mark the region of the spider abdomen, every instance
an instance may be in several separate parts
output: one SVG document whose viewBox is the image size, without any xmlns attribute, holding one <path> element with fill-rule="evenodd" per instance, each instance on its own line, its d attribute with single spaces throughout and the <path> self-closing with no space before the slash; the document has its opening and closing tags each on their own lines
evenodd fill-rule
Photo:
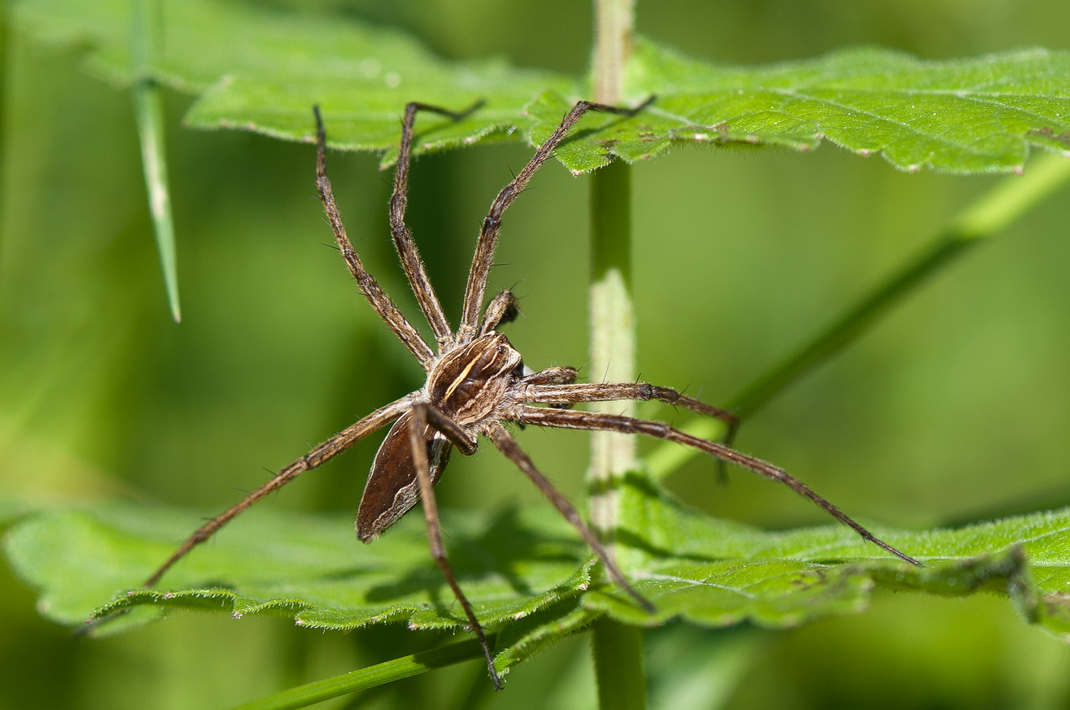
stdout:
<svg viewBox="0 0 1070 710">
<path fill-rule="evenodd" d="M 414 506 L 419 499 L 419 486 L 410 442 L 411 413 L 407 413 L 395 422 L 384 439 L 376 455 L 359 505 L 355 523 L 357 538 L 369 544 Z M 437 483 L 447 465 L 452 446 L 448 440 L 439 433 L 426 438 L 429 475 L 433 486 Z"/>
</svg>

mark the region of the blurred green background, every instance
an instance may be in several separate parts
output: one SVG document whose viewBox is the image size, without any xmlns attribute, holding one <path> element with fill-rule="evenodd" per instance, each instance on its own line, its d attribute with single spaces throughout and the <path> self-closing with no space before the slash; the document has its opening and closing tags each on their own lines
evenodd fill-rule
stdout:
<svg viewBox="0 0 1070 710">
<path fill-rule="evenodd" d="M 190 98 L 167 92 L 170 174 L 176 217 L 184 323 L 170 322 L 148 220 L 129 94 L 101 83 L 79 68 L 84 47 L 44 47 L 7 25 L 3 36 L 2 237 L 0 244 L 0 481 L 4 499 L 30 505 L 123 498 L 168 502 L 216 513 L 279 467 L 372 408 L 420 385 L 420 369 L 371 314 L 339 261 L 312 187 L 312 148 L 239 132 L 193 132 L 179 125 Z M 744 425 L 737 446 L 784 466 L 852 514 L 885 524 L 917 529 L 1070 503 L 1065 431 L 1070 421 L 1070 250 L 1066 190 L 931 283 L 846 353 L 815 372 Z M 825 145 L 813 154 L 685 148 L 634 169 L 637 289 L 641 378 L 723 402 L 927 243 L 958 209 L 1002 179 L 897 173 L 879 158 L 862 159 Z M 1070 649 L 1015 617 L 1009 603 L 991 596 L 952 601 L 901 594 L 877 596 L 870 612 L 776 633 L 752 628 L 711 631 L 674 626 L 648 634 L 652 697 L 656 707 L 1070 708 Z M 0 566 L 0 708 L 218 708 L 447 641 L 450 636 L 391 628 L 323 635 L 295 629 L 284 619 L 185 616 L 110 640 L 81 640 L 36 615 L 33 593 Z M 934 59 L 1034 45 L 1066 50 L 1070 5 L 1062 1 L 958 0 L 846 3 L 780 0 L 722 4 L 680 1 L 638 5 L 638 30 L 695 58 L 747 64 L 808 57 L 848 44 L 880 44 Z M 507 332 L 532 367 L 585 363 L 587 185 L 553 164 L 509 213 L 491 287 L 516 289 L 525 314 Z M 581 74 L 588 63 L 592 9 L 574 1 L 277 2 L 261 3 L 265 12 L 313 9 L 405 29 L 451 59 L 501 54 L 516 64 Z M 497 145 L 422 158 L 413 169 L 410 222 L 449 314 L 456 315 L 475 233 L 490 199 L 531 154 L 525 147 Z M 359 707 L 589 707 L 595 696 L 585 637 L 561 644 L 509 675 L 507 692 L 493 695 L 480 662 L 406 681 L 361 698 Z M 406 306 L 412 305 L 389 243 L 386 215 L 389 178 L 369 155 L 334 156 L 331 172 L 351 235 L 374 274 Z M 785 490 L 736 470 L 718 487 L 709 461 L 696 461 L 670 479 L 680 496 L 711 513 L 774 528 L 826 522 L 821 513 Z M 498 455 L 485 452 L 455 462 L 439 491 L 441 505 L 453 511 L 541 499 Z M 261 505 L 353 513 L 376 444 L 368 442 Z M 587 436 L 527 429 L 520 440 L 568 496 L 582 498 Z M 681 421 L 684 415 L 650 407 L 643 412 Z"/>
</svg>

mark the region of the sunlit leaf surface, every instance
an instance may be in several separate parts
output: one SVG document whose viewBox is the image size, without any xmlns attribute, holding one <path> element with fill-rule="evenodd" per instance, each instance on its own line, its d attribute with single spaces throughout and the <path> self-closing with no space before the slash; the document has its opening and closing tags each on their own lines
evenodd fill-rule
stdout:
<svg viewBox="0 0 1070 710">
<path fill-rule="evenodd" d="M 591 171 L 616 156 L 631 162 L 659 153 L 674 143 L 784 147 L 807 151 L 826 139 L 862 155 L 880 154 L 901 170 L 933 169 L 961 173 L 1021 171 L 1031 146 L 1064 152 L 1070 151 L 1070 53 L 1024 50 L 970 59 L 934 62 L 875 48 L 843 50 L 817 59 L 757 67 L 720 66 L 683 57 L 648 41 L 640 41 L 628 67 L 626 96 L 634 105 L 655 94 L 658 101 L 634 120 L 590 118 L 557 156 L 573 172 Z M 312 137 L 311 105 L 321 104 L 334 146 L 382 152 L 391 161 L 402 108 L 411 100 L 459 109 L 484 101 L 482 109 L 457 124 L 433 115 L 421 119 L 417 150 L 443 149 L 486 139 L 522 138 L 535 144 L 558 122 L 573 100 L 590 97 L 578 78 L 515 67 L 494 59 L 460 63 L 440 59 L 405 34 L 349 19 L 257 11 L 238 5 L 192 0 L 168 8 L 155 74 L 160 81 L 198 97 L 186 120 L 194 126 L 240 128 L 294 141 Z M 72 0 L 25 0 L 17 4 L 23 25 L 49 41 L 84 41 L 93 47 L 89 64 L 99 73 L 121 84 L 130 81 L 128 2 L 120 0 L 83 3 Z M 591 130 L 609 123 L 611 131 Z"/>
<path fill-rule="evenodd" d="M 619 555 L 635 587 L 658 608 L 651 616 L 590 570 L 587 552 L 572 529 L 549 513 L 510 510 L 490 515 L 446 516 L 449 551 L 463 587 L 481 621 L 490 628 L 506 630 L 531 616 L 529 625 L 511 631 L 518 647 L 504 650 L 517 661 L 547 638 L 584 625 L 604 612 L 628 623 L 650 626 L 678 618 L 717 628 L 747 621 L 770 627 L 792 626 L 818 617 L 862 611 L 875 587 L 963 596 L 983 589 L 1007 595 L 1026 618 L 1060 635 L 1070 632 L 1070 609 L 1065 592 L 1070 584 L 1070 510 L 1038 514 L 958 529 L 916 533 L 875 528 L 876 534 L 927 563 L 915 569 L 866 544 L 841 525 L 769 533 L 687 511 L 660 492 L 637 483 L 623 490 L 625 520 L 617 534 Z M 300 627 L 346 630 L 375 623 L 401 622 L 413 628 L 464 627 L 463 614 L 430 558 L 418 515 L 409 517 L 382 539 L 367 547 L 355 542 L 349 520 L 259 510 L 249 514 L 194 552 L 167 575 L 158 589 L 137 588 L 200 518 L 196 513 L 117 504 L 98 510 L 60 510 L 30 515 L 9 534 L 6 549 L 19 575 L 40 591 L 40 611 L 60 623 L 78 625 L 95 615 L 104 619 L 93 631 L 104 632 L 180 609 L 222 611 L 237 617 L 265 611 L 292 617 Z"/>
</svg>

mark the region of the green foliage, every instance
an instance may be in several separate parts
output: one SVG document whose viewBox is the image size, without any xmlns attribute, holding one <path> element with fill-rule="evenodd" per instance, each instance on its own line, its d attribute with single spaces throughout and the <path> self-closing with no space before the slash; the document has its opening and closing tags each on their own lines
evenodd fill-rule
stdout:
<svg viewBox="0 0 1070 710">
<path fill-rule="evenodd" d="M 610 131 L 582 132 L 556 156 L 574 173 L 588 172 L 615 156 L 631 162 L 656 155 L 675 143 L 786 147 L 806 151 L 826 139 L 861 155 L 880 154 L 901 170 L 929 168 L 956 173 L 1021 171 L 1031 145 L 1066 152 L 1070 146 L 1070 54 L 1040 50 L 1020 51 L 965 60 L 932 62 L 881 49 L 846 49 L 815 60 L 783 63 L 761 68 L 726 67 L 693 60 L 646 40 L 639 42 L 627 68 L 626 94 L 634 102 L 656 94 L 658 103 L 637 121 L 621 122 Z M 169 15 L 151 73 L 160 81 L 199 97 L 186 119 L 193 126 L 239 128 L 291 140 L 311 139 L 310 105 L 322 105 L 333 146 L 384 152 L 391 161 L 400 109 L 411 99 L 460 109 L 481 99 L 485 107 L 456 125 L 436 117 L 422 120 L 418 150 L 437 150 L 491 138 L 523 137 L 532 145 L 556 125 L 583 85 L 567 77 L 512 67 L 500 61 L 454 63 L 437 58 L 408 36 L 353 21 L 342 22 L 305 15 L 259 13 L 240 5 L 191 0 Z M 126 0 L 86 3 L 69 0 L 24 0 L 18 4 L 26 23 L 50 40 L 84 38 L 96 47 L 90 65 L 114 82 L 131 81 Z"/>
<path fill-rule="evenodd" d="M 294 456 L 293 443 L 336 429 L 336 421 L 366 411 L 362 397 L 408 383 L 388 361 L 385 374 L 363 380 L 359 392 L 339 391 L 338 382 L 351 381 L 365 351 L 378 363 L 389 360 L 373 337 L 354 348 L 331 335 L 352 326 L 349 311 L 333 317 L 316 316 L 336 302 L 309 285 L 327 282 L 318 272 L 300 270 L 299 255 L 307 252 L 308 234 L 297 236 L 282 214 L 280 192 L 257 193 L 266 183 L 211 178 L 234 155 L 219 156 L 220 146 L 258 146 L 254 154 L 239 157 L 258 166 L 262 153 L 274 156 L 266 171 L 288 176 L 297 168 L 282 159 L 279 146 L 227 137 L 200 146 L 202 164 L 188 171 L 176 194 L 207 185 L 194 209 L 187 207 L 187 232 L 204 239 L 189 246 L 204 271 L 199 324 L 210 321 L 205 350 L 182 350 L 193 326 L 187 324 L 181 336 L 159 333 L 139 308 L 153 299 L 131 276 L 140 272 L 117 254 L 137 254 L 126 241 L 105 255 L 119 229 L 110 223 L 95 227 L 91 206 L 124 219 L 127 211 L 110 209 L 113 195 L 125 192 L 127 209 L 137 190 L 117 188 L 108 172 L 119 133 L 111 133 L 107 158 L 93 165 L 93 179 L 71 190 L 81 161 L 94 157 L 83 130 L 96 137 L 102 122 L 79 125 L 77 141 L 55 139 L 62 169 L 50 175 L 32 152 L 19 163 L 17 189 L 62 198 L 43 206 L 18 191 L 18 205 L 34 216 L 4 223 L 20 225 L 9 244 L 6 295 L 3 325 L 18 347 L 0 352 L 5 369 L 0 373 L 0 442 L 16 451 L 3 450 L 5 483 L 82 492 L 66 478 L 50 479 L 51 470 L 84 473 L 93 491 L 115 497 L 114 479 L 167 498 L 230 487 L 230 475 L 260 463 Z M 603 583 L 572 530 L 541 508 L 447 516 L 448 548 L 480 617 L 497 629 L 498 665 L 504 670 L 597 621 L 611 619 L 642 625 L 663 624 L 675 616 L 704 628 L 751 622 L 744 627 L 787 627 L 861 610 L 883 591 L 915 590 L 929 596 L 962 596 L 985 590 L 1009 598 L 1022 616 L 1061 638 L 1070 632 L 1066 605 L 1067 511 L 1024 516 L 960 529 L 918 533 L 873 527 L 882 537 L 927 561 L 925 570 L 911 570 L 858 540 L 850 531 L 834 526 L 770 533 L 756 527 L 729 523 L 681 509 L 662 492 L 630 480 L 618 532 L 618 551 L 631 579 L 658 607 L 657 616 L 647 617 L 613 587 Z M 920 61 L 902 53 L 875 49 L 843 50 L 812 60 L 743 68 L 684 58 L 664 45 L 641 39 L 628 72 L 628 99 L 637 103 L 653 92 L 658 102 L 636 119 L 589 116 L 557 156 L 573 172 L 591 171 L 616 156 L 630 162 L 665 152 L 669 145 L 684 143 L 740 148 L 770 146 L 807 150 L 826 138 L 856 153 L 884 155 L 894 166 L 908 170 L 927 168 L 959 174 L 1019 171 L 1032 147 L 1067 153 L 1068 56 L 1065 52 L 1007 51 L 975 59 L 944 62 Z M 247 514 L 214 541 L 201 547 L 166 578 L 171 592 L 134 589 L 199 519 L 199 513 L 146 505 L 105 504 L 92 508 L 34 511 L 37 506 L 0 500 L 0 519 L 22 519 L 6 539 L 6 549 L 19 575 L 41 593 L 38 607 L 48 618 L 77 627 L 95 610 L 123 613 L 94 628 L 94 632 L 117 631 L 181 609 L 214 610 L 236 615 L 285 616 L 311 628 L 340 629 L 406 622 L 418 628 L 459 630 L 461 624 L 454 600 L 428 558 L 418 516 L 404 521 L 399 530 L 366 549 L 355 543 L 345 515 L 293 515 L 268 509 Z M 193 2 L 168 4 L 149 74 L 161 84 L 194 97 L 185 121 L 201 128 L 231 127 L 292 140 L 307 140 L 311 134 L 310 104 L 322 104 L 334 146 L 383 152 L 382 163 L 390 164 L 402 105 L 412 99 L 461 107 L 482 98 L 488 105 L 457 125 L 421 116 L 418 150 L 427 152 L 474 142 L 539 141 L 575 99 L 589 95 L 576 73 L 523 69 L 503 60 L 444 60 L 407 33 L 355 20 L 249 9 L 237 3 Z M 672 170 L 685 175 L 663 194 L 645 183 L 651 207 L 639 233 L 656 235 L 636 257 L 641 272 L 663 278 L 670 250 L 686 255 L 686 267 L 664 288 L 649 288 L 640 303 L 651 331 L 643 376 L 668 384 L 711 382 L 724 375 L 713 362 L 727 351 L 742 352 L 743 372 L 792 346 L 795 324 L 768 322 L 769 334 L 752 324 L 766 319 L 769 313 L 741 311 L 740 302 L 759 303 L 757 296 L 736 295 L 751 282 L 760 281 L 759 297 L 775 300 L 784 292 L 785 318 L 795 319 L 801 289 L 817 281 L 837 298 L 853 298 L 858 286 L 851 278 L 877 263 L 884 269 L 899 254 L 879 246 L 919 230 L 911 220 L 917 204 L 949 211 L 960 199 L 939 200 L 930 193 L 933 181 L 915 189 L 885 176 L 841 183 L 815 179 L 810 168 L 791 184 L 813 183 L 821 188 L 796 201 L 778 177 L 785 164 L 734 162 L 722 154 L 717 157 L 728 177 L 718 176 L 706 166 L 686 168 L 674 161 Z M 937 315 L 879 340 L 883 367 L 867 361 L 864 376 L 847 377 L 839 396 L 823 382 L 814 405 L 798 418 L 798 449 L 831 461 L 808 469 L 823 476 L 846 470 L 856 494 L 885 520 L 908 520 L 917 505 L 922 520 L 969 511 L 978 499 L 1002 502 L 1021 490 L 1031 490 L 1024 478 L 1049 470 L 1030 437 L 1059 421 L 1056 409 L 1032 403 L 1059 390 L 1040 374 L 1042 387 L 1029 389 L 1027 375 L 1044 372 L 1027 363 L 1027 354 L 1063 352 L 1058 342 L 1064 300 L 1046 293 L 1029 307 L 1008 309 L 1030 327 L 991 332 L 982 327 L 957 341 Z M 924 457 L 935 445 L 925 440 L 910 447 L 925 464 L 899 462 L 904 442 L 893 433 L 895 398 L 902 391 L 911 422 L 921 418 L 939 395 L 908 397 L 904 388 L 882 381 L 879 373 L 911 367 L 909 358 L 896 358 L 913 343 L 931 343 L 938 339 L 953 361 L 931 372 L 963 372 L 1020 340 L 1023 352 L 1009 354 L 998 375 L 969 386 L 970 394 L 1006 384 L 1014 390 L 1014 402 L 1031 402 L 1026 413 L 961 404 L 960 416 L 939 410 L 939 421 L 975 423 L 979 417 L 998 430 L 988 438 L 1009 444 L 996 452 L 947 449 L 955 466 L 943 466 Z M 142 75 L 131 67 L 127 0 L 81 3 L 56 0 L 26 0 L 15 4 L 17 27 L 40 43 L 84 49 L 94 72 L 124 87 Z M 865 471 L 836 459 L 813 431 L 815 413 L 836 410 L 837 400 L 871 399 L 867 404 L 885 413 L 878 426 L 866 420 L 838 422 L 831 438 L 839 452 L 858 448 L 861 428 L 897 442 L 894 451 L 867 450 Z M 811 262 L 792 257 L 794 245 L 805 246 L 805 210 L 827 193 L 836 195 L 836 214 L 809 215 L 824 233 L 849 224 L 852 203 L 866 216 L 835 246 L 810 246 Z M 538 233 L 542 259 L 514 273 L 525 279 L 546 268 L 553 283 L 566 282 L 568 265 L 560 261 L 558 224 Z M 20 143 L 53 145 L 51 130 L 66 120 L 83 121 L 81 105 L 66 114 L 19 115 Z M 263 444 L 241 438 L 257 414 L 284 401 L 289 417 L 301 423 L 286 435 L 284 418 L 271 415 L 269 441 L 286 441 L 285 452 L 261 453 Z M 325 363 L 302 360 L 295 350 L 320 350 L 338 355 L 324 367 L 334 379 L 322 391 L 303 382 L 282 387 L 278 372 L 314 371 Z M 967 313 L 985 313 L 985 299 L 999 293 L 1007 267 L 1001 259 L 993 277 L 980 269 L 977 289 L 959 284 Z M 677 317 L 684 302 L 689 323 L 717 323 L 707 338 L 689 347 L 700 355 L 697 363 L 676 344 Z M 581 363 L 582 358 L 559 350 L 566 328 L 557 320 L 540 332 L 536 322 L 523 323 L 536 348 L 553 340 L 552 358 Z M 239 668 L 233 657 L 222 664 L 205 663 L 200 674 L 188 673 L 168 659 L 164 665 L 178 675 L 192 698 L 212 668 L 225 666 L 229 682 L 238 683 Z M 1022 270 L 1025 285 L 1061 283 L 1062 278 L 1044 280 L 1044 272 L 1058 263 L 1048 252 Z M 411 675 L 420 666 L 398 658 L 398 667 L 348 690 Z M 734 250 L 745 243 L 762 256 L 753 269 L 741 269 L 732 261 Z M 746 196 L 734 191 L 747 182 L 739 176 L 754 168 L 772 178 Z M 307 154 L 299 181 L 285 190 L 307 206 L 310 177 Z M 444 238 L 420 241 L 428 253 L 451 265 Z M 736 483 L 722 494 L 724 510 L 747 516 L 731 504 L 747 497 Z M 241 218 L 225 218 L 214 201 L 222 196 L 233 206 L 251 204 Z M 494 486 L 509 472 L 484 460 L 458 463 L 455 468 L 494 468 Z M 957 639 L 990 627 L 990 619 L 974 619 L 953 634 Z M 758 219 L 743 235 L 732 221 L 737 213 Z M 223 428 L 205 412 L 219 409 L 235 415 Z M 217 456 L 204 471 L 186 469 L 204 453 Z M 687 296 L 688 276 L 701 270 L 702 289 Z M 706 203 L 719 203 L 716 229 L 702 211 Z M 379 216 L 384 198 L 369 179 L 369 194 Z M 138 657 L 153 655 L 139 636 L 130 635 Z M 270 320 L 270 333 L 249 337 L 257 320 Z M 451 209 L 443 200 L 433 206 L 435 226 Z M 274 285 L 282 272 L 298 270 L 292 286 Z M 832 40 L 807 45 L 805 57 L 840 42 Z M 284 351 L 283 365 L 269 371 L 261 363 Z M 463 475 L 443 484 L 444 497 L 459 489 Z M 435 665 L 472 657 L 471 642 L 462 651 Z M 659 468 L 659 478 L 679 469 L 681 457 Z M 1059 494 L 1041 497 L 1030 509 L 1055 505 Z M 1024 330 L 1050 338 L 1028 348 Z M 789 265 L 777 273 L 767 261 L 774 253 Z M 1060 687 L 1036 682 L 1029 687 L 1048 688 L 1055 707 Z M 330 425 L 307 423 L 333 407 Z M 763 220 L 775 214 L 791 216 L 768 229 Z M 189 149 L 190 139 L 172 130 L 168 137 Z M 483 498 L 457 493 L 453 501 L 483 503 Z M 859 254 L 851 250 L 859 243 L 874 244 L 872 253 Z M 3 599 L 5 608 L 31 607 L 26 601 Z M 120 685 L 135 688 L 140 679 L 125 673 Z M 685 199 L 690 185 L 703 186 L 698 199 Z M 981 467 L 1005 456 L 1015 464 L 1010 466 Z M 715 250 L 708 273 L 696 264 Z M 945 444 L 957 437 L 942 431 L 932 435 Z M 379 326 L 360 321 L 359 337 Z M 1059 313 L 1059 318 L 1044 320 L 1045 304 Z M 259 668 L 248 685 L 262 691 Z M 936 388 L 953 384 L 946 375 L 937 375 Z M 56 240 L 40 253 L 42 233 Z M 731 304 L 711 318 L 709 310 L 718 303 Z M 346 283 L 338 298 L 352 297 L 352 283 Z M 475 484 L 473 491 L 485 496 L 492 486 Z M 305 390 L 314 404 L 293 402 Z M 842 259 L 851 265 L 837 276 L 835 265 Z M 765 445 L 748 442 L 748 449 L 766 453 Z M 172 106 L 186 101 L 164 91 Z M 195 654 L 209 658 L 213 649 L 199 647 Z M 719 49 L 710 55 L 747 57 Z M 366 238 L 361 248 L 374 250 L 376 241 Z M 178 172 L 189 155 L 179 150 Z M 249 218 L 262 210 L 266 216 L 261 223 Z M 665 379 L 665 371 L 675 365 L 682 369 Z M 283 302 L 272 301 L 273 291 L 286 295 Z M 324 498 L 335 508 L 338 498 L 334 493 Z M 269 289 L 254 291 L 257 283 L 270 282 Z M 254 633 L 246 623 L 240 631 L 247 637 Z M 399 657 L 412 650 L 406 646 L 394 651 Z M 365 454 L 352 453 L 361 468 Z M 339 479 L 331 476 L 324 485 L 336 486 Z M 873 648 L 886 649 L 884 635 Z M 336 268 L 326 275 L 343 281 Z M 978 40 L 982 51 L 996 45 Z M 144 228 L 132 219 L 131 233 Z M 866 621 L 853 616 L 850 623 L 861 626 Z M 961 326 L 961 316 L 944 317 Z M 168 479 L 181 471 L 181 484 Z M 237 381 L 254 383 L 239 391 Z M 658 212 L 672 204 L 673 215 Z M 994 324 L 996 314 L 980 319 Z M 923 377 L 919 386 L 935 385 Z M 793 435 L 787 426 L 780 438 Z M 580 227 L 569 238 L 579 240 Z M 791 280 L 803 271 L 803 282 Z M 812 322 L 813 313 L 798 320 Z"/>
<path fill-rule="evenodd" d="M 619 553 L 638 591 L 658 607 L 652 616 L 610 584 L 593 580 L 583 544 L 558 516 L 513 510 L 449 520 L 451 559 L 478 617 L 489 629 L 501 628 L 500 662 L 503 670 L 541 648 L 539 639 L 578 630 L 602 614 L 632 625 L 653 626 L 679 618 L 704 626 L 721 627 L 747 621 L 766 627 L 787 627 L 825 616 L 862 611 L 876 587 L 958 596 L 986 590 L 1010 597 L 1024 617 L 1057 634 L 1070 633 L 1070 606 L 1063 591 L 1070 582 L 1070 510 L 1019 517 L 952 530 L 917 533 L 877 529 L 878 535 L 926 562 L 926 568 L 914 569 L 867 545 L 845 527 L 833 526 L 774 533 L 715 519 L 683 509 L 664 493 L 634 479 L 622 493 L 622 526 L 617 532 Z M 79 624 L 94 616 L 96 632 L 184 609 L 225 611 L 235 617 L 266 612 L 291 616 L 299 626 L 335 630 L 402 622 L 414 629 L 463 627 L 466 620 L 430 558 L 415 515 L 375 544 L 357 550 L 345 520 L 267 511 L 252 515 L 180 564 L 157 590 L 136 587 L 169 553 L 196 515 L 144 506 L 110 505 L 102 510 L 44 511 L 19 524 L 7 538 L 7 552 L 18 574 L 41 591 L 41 610 L 59 623 Z"/>
<path fill-rule="evenodd" d="M 800 150 L 813 148 L 824 138 L 861 155 L 880 154 L 898 168 L 912 171 L 927 168 L 956 173 L 1022 170 L 1030 144 L 1064 152 L 1070 147 L 1070 54 L 1035 50 L 944 62 L 922 61 L 904 54 L 871 48 L 842 50 L 818 59 L 757 68 L 721 67 L 686 59 L 646 42 L 641 44 L 629 68 L 632 88 L 641 94 L 646 91 L 660 95 L 657 114 L 665 115 L 649 129 L 659 142 L 685 140 L 786 146 Z"/>
<path fill-rule="evenodd" d="M 220 535 L 225 544 L 211 544 L 174 571 L 163 590 L 134 589 L 168 553 L 197 515 L 137 506 L 114 505 L 98 511 L 74 511 L 36 516 L 14 530 L 8 548 L 22 576 L 45 589 L 44 603 L 53 619 L 68 624 L 85 622 L 103 598 L 112 597 L 117 588 L 129 588 L 99 612 L 103 615 L 144 606 L 160 612 L 170 608 L 224 609 L 236 616 L 268 611 L 294 616 L 299 626 L 344 630 L 375 623 L 403 621 L 415 629 L 464 625 L 448 587 L 429 558 L 419 516 L 408 516 L 401 528 L 366 547 L 355 543 L 350 520 L 296 515 L 251 515 L 250 526 L 235 535 Z M 494 514 L 450 521 L 451 553 L 464 585 L 488 624 L 523 618 L 538 609 L 577 595 L 590 579 L 585 564 L 577 568 L 584 546 L 551 521 L 508 510 Z"/>
<path fill-rule="evenodd" d="M 193 0 L 167 16 L 153 71 L 156 80 L 199 97 L 186 119 L 192 126 L 240 128 L 294 141 L 312 138 L 311 105 L 321 105 L 334 146 L 364 150 L 386 150 L 396 147 L 400 115 L 406 103 L 418 97 L 421 102 L 461 108 L 483 98 L 488 104 L 474 116 L 457 124 L 431 117 L 421 121 L 424 127 L 418 151 L 460 145 L 492 134 L 512 131 L 530 98 L 542 90 L 574 91 L 572 80 L 547 72 L 518 69 L 496 60 L 460 63 L 441 60 L 408 35 L 355 21 L 342 21 L 306 14 L 269 13 L 236 4 Z M 95 48 L 89 59 L 91 69 L 121 85 L 130 82 L 128 0 L 86 3 L 63 0 L 31 0 L 17 4 L 25 23 L 46 40 L 87 40 Z"/>
</svg>

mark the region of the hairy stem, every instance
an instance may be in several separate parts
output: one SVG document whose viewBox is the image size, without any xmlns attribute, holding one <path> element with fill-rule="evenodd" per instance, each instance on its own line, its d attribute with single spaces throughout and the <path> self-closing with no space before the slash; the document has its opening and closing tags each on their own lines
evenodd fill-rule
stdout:
<svg viewBox="0 0 1070 710">
<path fill-rule="evenodd" d="M 592 640 L 600 707 L 616 710 L 643 710 L 646 705 L 646 694 L 642 651 L 643 633 L 642 628 L 626 625 L 604 617 L 594 623 Z"/>
<path fill-rule="evenodd" d="M 616 161 L 592 175 L 591 192 L 590 292 L 591 380 L 628 381 L 636 376 L 635 354 L 636 346 L 634 311 L 631 293 L 631 168 Z M 593 643 L 600 708 L 645 708 L 646 689 L 642 659 L 642 631 L 604 617 L 593 625 Z M 595 0 L 595 44 L 593 60 L 594 101 L 614 105 L 621 101 L 625 63 L 631 50 L 634 19 L 634 0 Z M 613 492 L 615 481 L 636 467 L 634 440 L 631 436 L 598 431 L 592 435 L 592 457 L 589 475 L 592 521 L 606 543 L 610 556 L 615 554 L 613 535 L 617 519 L 617 498 Z M 632 414 L 632 403 L 594 404 L 595 409 L 611 408 L 618 413 Z"/>
<path fill-rule="evenodd" d="M 599 103 L 616 104 L 621 100 L 623 83 L 623 74 L 625 63 L 632 49 L 632 41 L 634 17 L 634 0 L 595 0 L 595 42 L 593 62 L 593 99 Z"/>
<path fill-rule="evenodd" d="M 636 369 L 634 312 L 631 294 L 630 168 L 622 163 L 616 162 L 596 172 L 592 179 L 591 271 L 590 279 L 591 379 L 606 381 L 628 381 L 634 378 Z M 593 522 L 607 544 L 611 545 L 616 518 L 612 492 L 615 480 L 635 468 L 635 441 L 631 435 L 599 432 L 592 435 L 592 456 L 590 472 Z M 595 403 L 593 409 L 631 415 L 634 406 L 631 402 Z"/>
</svg>

